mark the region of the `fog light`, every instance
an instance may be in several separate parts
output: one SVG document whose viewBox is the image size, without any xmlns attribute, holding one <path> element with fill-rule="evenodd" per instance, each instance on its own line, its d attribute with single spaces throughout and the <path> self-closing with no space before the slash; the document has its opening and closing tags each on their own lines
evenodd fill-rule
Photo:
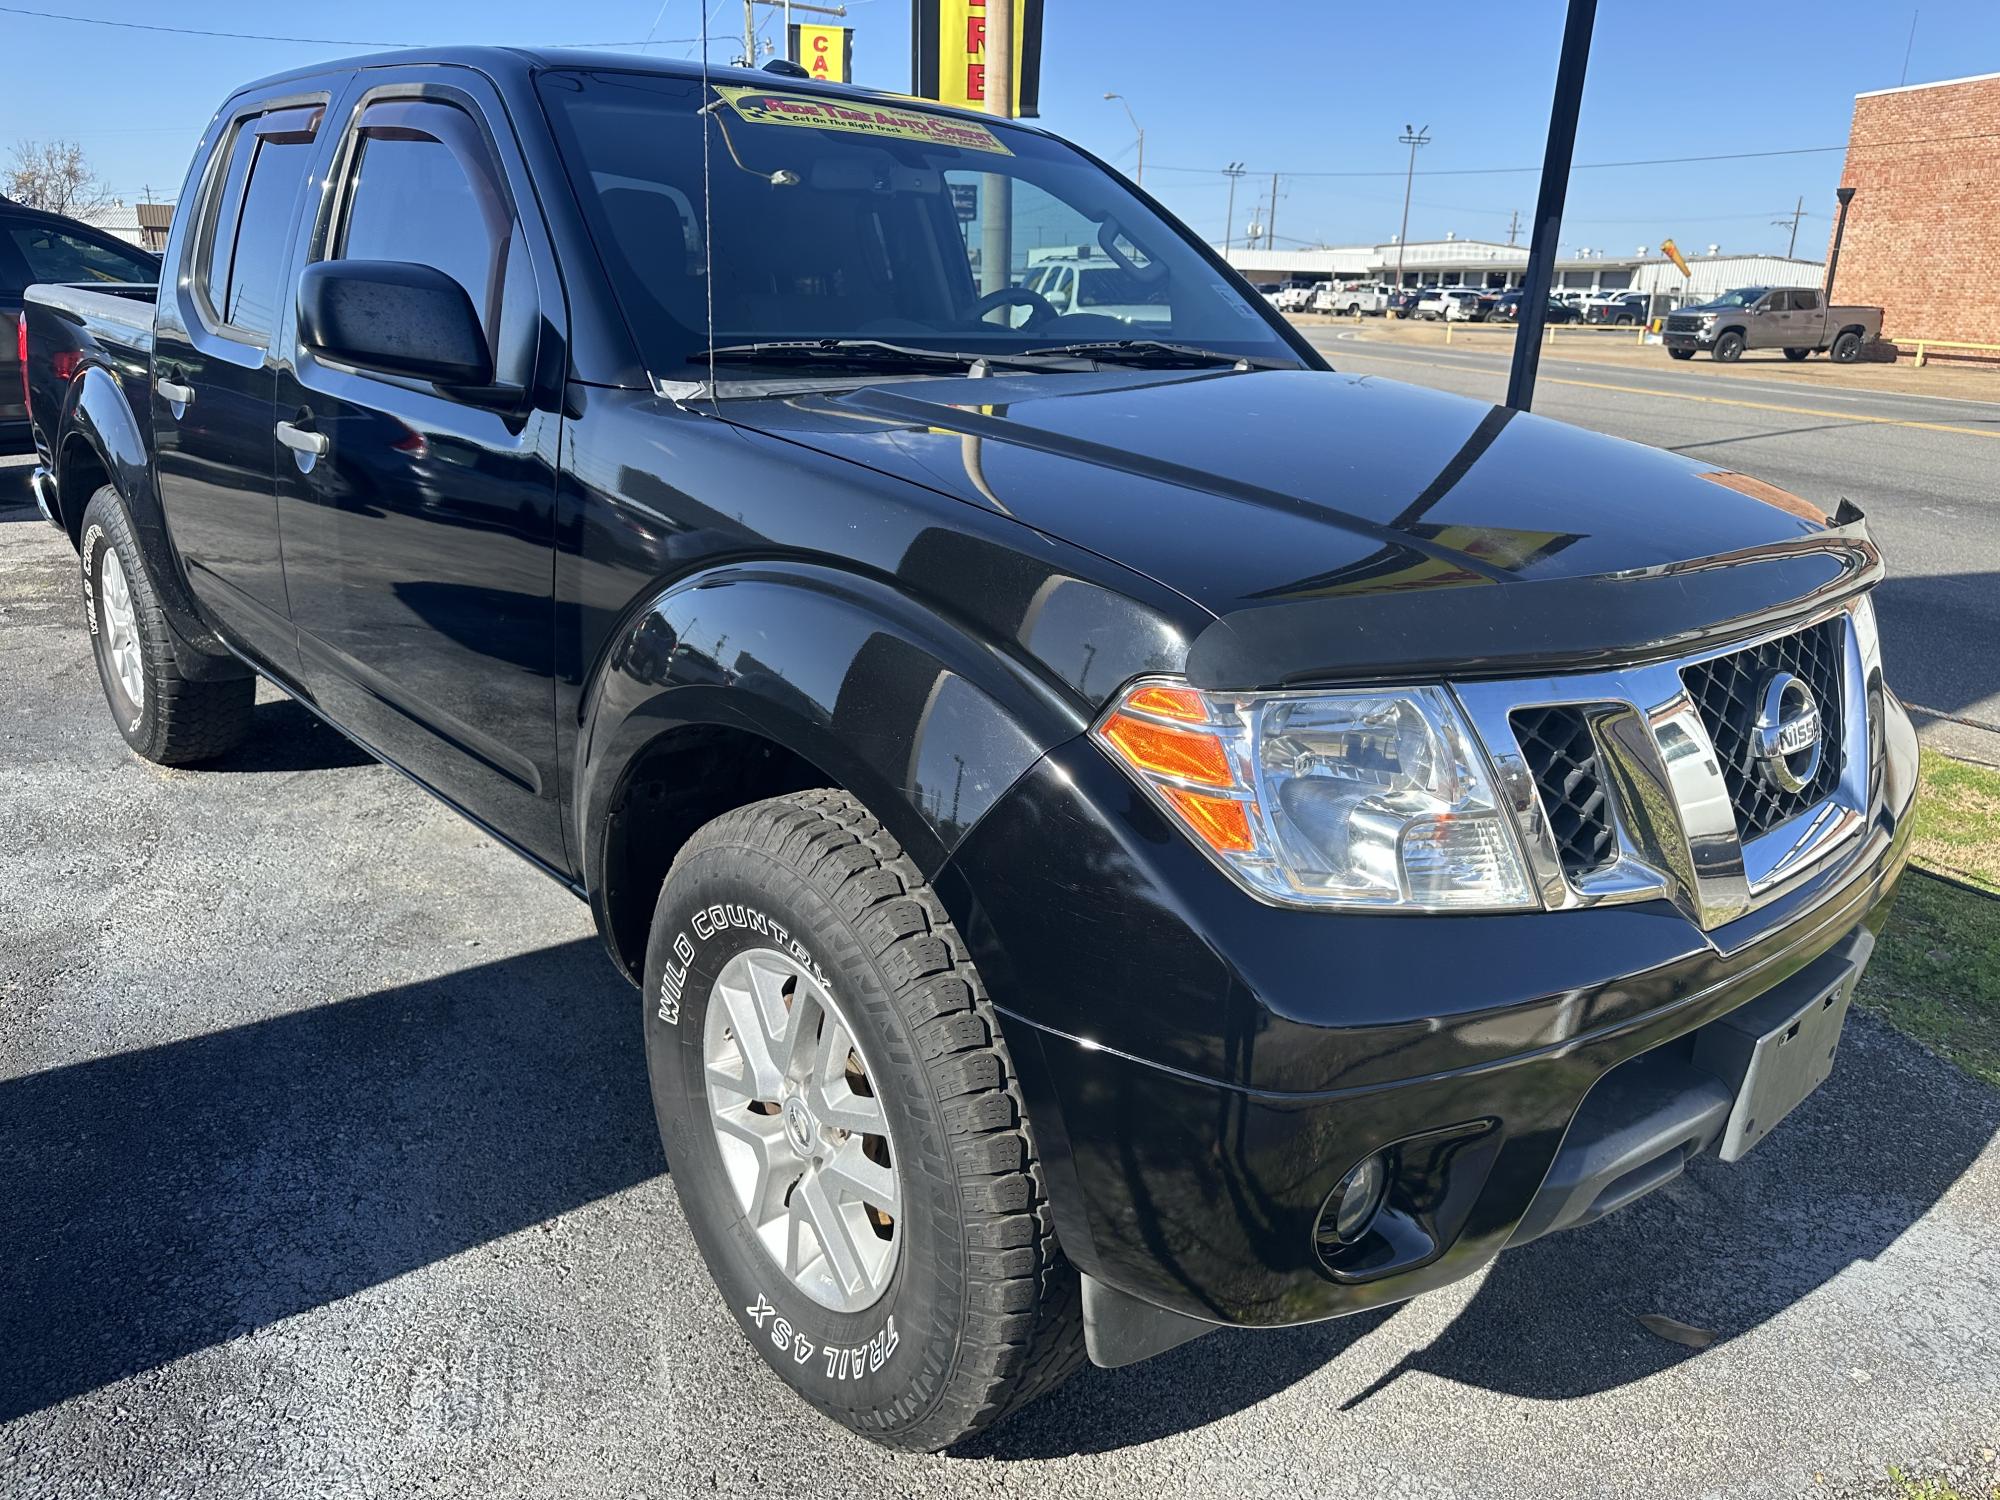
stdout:
<svg viewBox="0 0 2000 1500">
<path fill-rule="evenodd" d="M 1336 1239 L 1343 1244 L 1353 1244 L 1365 1235 L 1381 1207 L 1386 1191 L 1388 1176 L 1386 1158 L 1378 1152 L 1363 1160 L 1347 1174 L 1331 1196 L 1330 1226 Z M 1323 1217 L 1323 1227 L 1330 1221 Z"/>
</svg>

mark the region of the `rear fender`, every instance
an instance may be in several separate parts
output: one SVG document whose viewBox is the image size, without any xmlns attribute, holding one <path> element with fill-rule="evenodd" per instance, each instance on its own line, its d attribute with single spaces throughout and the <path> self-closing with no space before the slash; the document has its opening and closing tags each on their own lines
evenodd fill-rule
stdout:
<svg viewBox="0 0 2000 1500">
<path fill-rule="evenodd" d="M 930 877 L 975 823 L 1046 751 L 1083 730 L 1084 709 L 1000 646 L 982 640 L 879 579 L 812 564 L 763 562 L 729 565 L 683 580 L 637 609 L 615 635 L 584 701 L 575 783 L 572 837 L 601 931 L 610 932 L 605 904 L 607 831 L 622 802 L 628 771 L 659 736 L 690 726 L 715 725 L 750 732 L 780 745 L 859 798 Z"/>
<path fill-rule="evenodd" d="M 76 377 L 66 397 L 57 449 L 57 503 L 60 521 L 74 543 L 81 543 L 82 516 L 99 482 L 109 482 L 124 501 L 143 560 L 172 631 L 176 663 L 183 676 L 203 680 L 246 675 L 248 671 L 205 622 L 196 605 L 167 532 L 152 475 L 149 444 L 119 380 L 101 364 L 91 364 Z"/>
</svg>

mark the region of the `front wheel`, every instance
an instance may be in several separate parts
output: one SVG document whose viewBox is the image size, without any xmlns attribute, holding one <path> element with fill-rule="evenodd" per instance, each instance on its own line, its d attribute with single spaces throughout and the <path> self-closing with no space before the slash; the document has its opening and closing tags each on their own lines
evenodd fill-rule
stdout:
<svg viewBox="0 0 2000 1500">
<path fill-rule="evenodd" d="M 1746 346 L 1744 336 L 1732 331 L 1723 333 L 1716 341 L 1713 351 L 1713 358 L 1718 361 L 1733 362 L 1740 358 Z"/>
<path fill-rule="evenodd" d="M 752 1347 L 809 1403 L 860 1434 L 897 1447 L 934 1450 L 954 1444 L 1060 1383 L 1083 1359 L 1079 1280 L 1056 1245 L 1040 1166 L 1008 1050 L 975 966 L 937 897 L 890 835 L 847 793 L 812 790 L 729 812 L 695 833 L 676 860 L 658 900 L 648 945 L 644 992 L 647 1065 L 660 1129 L 687 1218 L 714 1280 Z"/>
<path fill-rule="evenodd" d="M 171 629 L 145 564 L 123 501 L 114 487 L 106 484 L 93 495 L 83 515 L 81 535 L 82 587 L 95 660 L 108 703 L 126 743 L 143 758 L 164 765 L 189 765 L 216 758 L 239 744 L 250 731 L 256 680 L 247 674 L 197 679 L 184 675 L 173 651 Z"/>
<path fill-rule="evenodd" d="M 1691 349 L 1684 349 L 1674 348 L 1668 350 L 1671 358 L 1678 361 L 1684 361 L 1693 359 L 1695 351 Z"/>
<path fill-rule="evenodd" d="M 1840 334 L 1832 346 L 1830 358 L 1835 362 L 1844 364 L 1855 362 L 1859 359 L 1863 348 L 1863 341 L 1859 333 L 1849 330 Z"/>
</svg>

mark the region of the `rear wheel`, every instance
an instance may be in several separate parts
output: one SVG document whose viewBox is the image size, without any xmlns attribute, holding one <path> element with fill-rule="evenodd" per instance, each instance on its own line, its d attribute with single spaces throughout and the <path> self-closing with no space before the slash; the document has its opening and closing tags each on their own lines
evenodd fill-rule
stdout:
<svg viewBox="0 0 2000 1500">
<path fill-rule="evenodd" d="M 164 765 L 191 765 L 223 755 L 248 736 L 254 706 L 255 679 L 247 674 L 202 680 L 184 676 L 174 653 L 170 627 L 137 544 L 122 498 L 109 484 L 94 493 L 83 515 L 81 538 L 82 586 L 96 663 L 109 706 L 128 745 L 145 759 Z"/>
<path fill-rule="evenodd" d="M 807 1401 L 856 1432 L 893 1446 L 935 1450 L 962 1440 L 1058 1384 L 1083 1361 L 1079 1280 L 1056 1246 L 1037 1155 L 1005 1043 L 977 972 L 936 896 L 888 833 L 846 793 L 814 790 L 741 808 L 698 830 L 677 859 L 660 895 L 649 940 L 645 984 L 647 1062 L 660 1129 L 688 1220 L 717 1286 L 756 1351 Z"/>
<path fill-rule="evenodd" d="M 1863 349 L 1863 341 L 1859 333 L 1849 329 L 1838 336 L 1831 348 L 1831 359 L 1842 364 L 1855 362 L 1859 359 Z"/>
<path fill-rule="evenodd" d="M 1812 350 L 1805 348 L 1786 347 L 1783 352 L 1786 359 L 1793 362 L 1801 362 L 1808 358 Z"/>
<path fill-rule="evenodd" d="M 1716 341 L 1713 351 L 1713 358 L 1718 361 L 1733 362 L 1740 358 L 1745 348 L 1745 341 L 1742 334 L 1732 331 L 1723 333 Z"/>
</svg>

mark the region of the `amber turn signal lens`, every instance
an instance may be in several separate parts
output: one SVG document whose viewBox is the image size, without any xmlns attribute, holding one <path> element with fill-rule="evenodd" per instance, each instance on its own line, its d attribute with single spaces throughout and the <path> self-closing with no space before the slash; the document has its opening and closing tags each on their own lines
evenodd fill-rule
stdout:
<svg viewBox="0 0 2000 1500">
<path fill-rule="evenodd" d="M 1176 787 L 1162 787 L 1162 793 L 1193 831 L 1211 847 L 1222 853 L 1252 853 L 1255 847 L 1249 816 L 1252 804 L 1237 800 L 1210 796 Z"/>
<path fill-rule="evenodd" d="M 1208 721 L 1207 708 L 1200 694 L 1195 689 L 1147 683 L 1133 691 L 1125 700 L 1124 707 L 1138 712 L 1188 723 L 1204 723 Z"/>
<path fill-rule="evenodd" d="M 1219 787 L 1228 787 L 1233 783 L 1224 746 L 1215 736 L 1159 725 L 1120 713 L 1115 714 L 1103 725 L 1102 736 L 1135 768 L 1143 772 Z"/>
</svg>

